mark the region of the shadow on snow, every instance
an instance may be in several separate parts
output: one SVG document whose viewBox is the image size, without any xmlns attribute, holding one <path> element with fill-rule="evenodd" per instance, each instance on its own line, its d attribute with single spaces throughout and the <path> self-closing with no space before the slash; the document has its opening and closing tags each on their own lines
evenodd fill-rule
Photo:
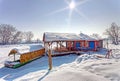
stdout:
<svg viewBox="0 0 120 81">
<path fill-rule="evenodd" d="M 15 69 L 4 67 L 0 68 L 0 78 L 4 78 L 2 79 L 7 80 L 11 81 L 19 77 L 21 77 L 29 73 L 34 72 L 41 70 L 48 70 L 48 58 L 49 57 L 45 56 L 41 58 L 31 62 L 21 67 Z M 74 61 L 77 57 L 76 55 L 66 55 L 68 56 L 54 57 L 52 59 L 53 64 L 52 62 L 54 68 L 55 67 L 56 67 L 61 65 L 65 63 L 70 63 Z M 44 78 L 49 72 L 49 70 L 44 76 L 39 79 L 40 80 Z"/>
</svg>

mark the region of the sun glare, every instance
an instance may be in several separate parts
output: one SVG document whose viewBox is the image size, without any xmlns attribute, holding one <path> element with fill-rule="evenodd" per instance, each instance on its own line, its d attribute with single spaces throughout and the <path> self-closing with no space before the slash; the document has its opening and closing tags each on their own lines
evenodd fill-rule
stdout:
<svg viewBox="0 0 120 81">
<path fill-rule="evenodd" d="M 69 8 L 72 9 L 76 8 L 75 7 L 75 2 L 71 1 L 70 5 L 69 3 Z"/>
<path fill-rule="evenodd" d="M 66 10 L 69 9 L 69 21 L 71 21 L 71 19 L 73 11 L 76 12 L 77 12 L 77 14 L 84 18 L 88 21 L 89 19 L 83 14 L 85 13 L 83 13 L 77 9 L 77 7 L 91 0 L 82 0 L 78 2 L 75 2 L 75 0 L 63 0 L 69 5 L 67 7 L 60 9 L 57 10 L 53 12 L 48 14 L 48 15 L 52 15 Z"/>
</svg>

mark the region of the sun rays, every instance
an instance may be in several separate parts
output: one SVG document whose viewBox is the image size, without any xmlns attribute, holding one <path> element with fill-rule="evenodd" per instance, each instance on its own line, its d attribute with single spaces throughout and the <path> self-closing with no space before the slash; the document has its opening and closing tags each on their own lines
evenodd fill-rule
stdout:
<svg viewBox="0 0 120 81">
<path fill-rule="evenodd" d="M 74 0 L 64 0 L 67 5 L 65 8 L 62 8 L 52 12 L 47 15 L 52 15 L 62 12 L 66 10 L 69 10 L 68 18 L 70 23 L 72 19 L 72 15 L 74 11 L 75 12 L 81 17 L 88 21 L 90 20 L 85 16 L 85 14 L 84 13 L 80 11 L 77 7 L 82 5 L 87 2 L 91 0 L 81 0 L 78 2 L 77 2 Z"/>
</svg>

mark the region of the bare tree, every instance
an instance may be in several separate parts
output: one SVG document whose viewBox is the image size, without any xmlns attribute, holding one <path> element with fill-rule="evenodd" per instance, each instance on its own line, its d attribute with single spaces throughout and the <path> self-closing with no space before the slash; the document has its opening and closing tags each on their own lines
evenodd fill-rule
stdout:
<svg viewBox="0 0 120 81">
<path fill-rule="evenodd" d="M 10 43 L 14 44 L 19 43 L 22 41 L 23 37 L 23 36 L 22 32 L 17 30 L 16 28 L 11 25 L 7 24 L 1 24 L 0 27 L 0 43 L 3 44 L 12 44 Z"/>
<path fill-rule="evenodd" d="M 12 44 L 21 43 L 23 38 L 23 33 L 21 31 L 17 31 L 17 32 L 14 33 L 16 34 L 13 34 L 11 41 Z"/>
<path fill-rule="evenodd" d="M 10 43 L 10 40 L 15 32 L 17 31 L 16 28 L 11 25 L 5 24 L 1 24 L 0 27 L 0 36 L 1 42 L 2 44 L 6 44 Z"/>
<path fill-rule="evenodd" d="M 116 23 L 112 23 L 110 28 L 106 29 L 106 30 L 105 34 L 108 35 L 109 39 L 110 37 L 113 43 L 114 44 L 118 45 L 119 43 L 120 32 L 120 28 Z"/>
<path fill-rule="evenodd" d="M 24 40 L 22 39 L 25 39 L 27 43 L 30 43 L 34 35 L 33 34 L 31 31 L 27 32 L 24 32 L 24 33 L 20 31 L 19 31 L 14 27 L 12 25 L 6 24 L 0 24 L 0 43 L 3 44 L 13 44 L 20 43 Z"/>
<path fill-rule="evenodd" d="M 32 41 L 33 36 L 34 37 L 33 33 L 30 31 L 26 32 L 24 32 L 24 36 L 27 43 L 31 43 Z"/>
</svg>

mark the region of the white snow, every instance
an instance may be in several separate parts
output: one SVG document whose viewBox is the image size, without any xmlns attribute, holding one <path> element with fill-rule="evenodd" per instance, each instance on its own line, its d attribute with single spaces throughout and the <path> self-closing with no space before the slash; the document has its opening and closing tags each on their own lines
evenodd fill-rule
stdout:
<svg viewBox="0 0 120 81">
<path fill-rule="evenodd" d="M 85 34 L 81 33 L 78 35 L 74 33 L 55 33 L 47 32 L 43 34 L 45 35 L 45 41 L 57 41 L 64 40 L 62 41 L 67 40 L 72 40 L 70 41 L 75 40 L 97 40 Z"/>
<path fill-rule="evenodd" d="M 95 39 L 94 38 L 89 36 L 86 34 L 81 33 L 78 35 L 82 38 L 80 39 L 87 40 L 97 40 Z"/>
<path fill-rule="evenodd" d="M 113 49 L 117 49 L 117 51 L 115 50 L 113 51 L 117 53 L 113 53 L 113 56 L 115 57 L 110 57 L 110 59 L 108 59 L 104 58 L 106 52 L 104 50 L 97 52 L 86 52 L 86 54 L 79 56 L 75 55 L 71 55 L 59 57 L 54 57 L 52 58 L 53 64 L 53 68 L 50 72 L 48 69 L 48 57 L 46 56 L 36 60 L 19 68 L 15 69 L 7 68 L 3 66 L 4 62 L 8 57 L 9 50 L 17 46 L 6 46 L 8 47 L 1 46 L 0 49 L 0 81 L 120 81 L 120 49 L 120 45 L 115 46 L 111 44 L 109 45 Z M 18 47 L 22 47 L 22 45 L 17 45 Z M 32 45 L 25 45 L 29 47 Z M 98 56 L 100 57 L 102 58 L 98 58 Z"/>
</svg>

